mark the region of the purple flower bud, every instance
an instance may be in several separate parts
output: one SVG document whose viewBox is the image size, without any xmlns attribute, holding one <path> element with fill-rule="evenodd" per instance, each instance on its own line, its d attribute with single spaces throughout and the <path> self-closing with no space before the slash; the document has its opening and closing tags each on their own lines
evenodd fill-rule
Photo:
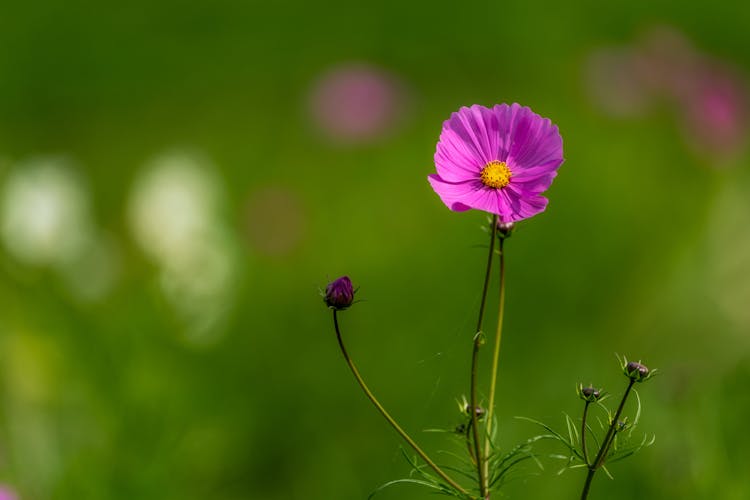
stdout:
<svg viewBox="0 0 750 500">
<path fill-rule="evenodd" d="M 631 361 L 626 364 L 624 371 L 626 375 L 632 380 L 639 382 L 646 380 L 649 376 L 650 371 L 646 366 L 642 364 L 637 362 Z"/>
<path fill-rule="evenodd" d="M 591 386 L 585 387 L 580 388 L 579 392 L 579 396 L 584 400 L 588 402 L 594 402 L 598 400 L 601 396 L 600 390 L 596 389 Z"/>
<path fill-rule="evenodd" d="M 351 281 L 348 276 L 342 276 L 327 285 L 325 293 L 324 301 L 328 307 L 337 310 L 343 310 L 348 308 L 353 302 L 355 292 L 352 285 Z"/>
</svg>

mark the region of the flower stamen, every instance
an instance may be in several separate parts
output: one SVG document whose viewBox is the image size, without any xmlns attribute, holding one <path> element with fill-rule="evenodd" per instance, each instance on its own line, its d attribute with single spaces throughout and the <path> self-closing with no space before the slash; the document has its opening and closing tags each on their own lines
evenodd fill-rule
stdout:
<svg viewBox="0 0 750 500">
<path fill-rule="evenodd" d="M 505 162 L 497 161 L 491 161 L 485 165 L 481 172 L 480 177 L 482 183 L 486 186 L 494 188 L 502 188 L 509 184 L 512 174 Z"/>
</svg>

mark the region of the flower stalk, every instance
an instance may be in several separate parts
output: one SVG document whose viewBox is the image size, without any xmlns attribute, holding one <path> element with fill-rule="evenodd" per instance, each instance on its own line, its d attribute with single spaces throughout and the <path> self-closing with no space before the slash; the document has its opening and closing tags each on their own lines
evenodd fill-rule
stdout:
<svg viewBox="0 0 750 500">
<path fill-rule="evenodd" d="M 591 402 L 587 400 L 585 404 L 582 417 L 581 436 L 581 446 L 583 454 L 584 461 L 588 467 L 589 461 L 586 443 L 587 419 L 587 415 L 589 407 Z"/>
<path fill-rule="evenodd" d="M 477 324 L 473 341 L 471 369 L 470 404 L 470 410 L 474 452 L 476 458 L 477 472 L 481 498 L 485 499 L 488 495 L 488 483 L 486 475 L 487 454 L 482 455 L 481 450 L 477 411 L 477 382 L 478 354 L 483 341 L 482 327 L 487 296 L 489 285 L 497 231 L 497 215 L 493 215 L 491 222 L 490 241 L 488 256 Z"/>
<path fill-rule="evenodd" d="M 485 440 L 484 455 L 487 460 L 485 464 L 485 477 L 489 477 L 489 457 L 491 449 L 492 429 L 494 407 L 500 347 L 502 338 L 505 296 L 505 261 L 504 242 L 509 233 L 503 233 L 499 239 L 499 286 L 500 290 L 499 294 L 498 315 L 497 325 L 494 343 L 490 382 L 489 400 L 487 413 L 486 434 Z"/>
<path fill-rule="evenodd" d="M 587 422 L 588 411 L 590 404 L 599 400 L 602 396 L 603 392 L 594 388 L 593 386 L 584 387 L 581 385 L 578 386 L 578 396 L 585 401 L 585 404 L 582 416 L 581 433 L 581 445 L 584 461 L 586 466 L 589 466 L 588 450 L 586 444 Z"/>
<path fill-rule="evenodd" d="M 619 419 L 621 415 L 628 397 L 634 384 L 638 380 L 634 377 L 630 377 L 628 385 L 615 414 L 612 419 L 607 432 L 600 446 L 598 453 L 592 463 L 587 463 L 588 471 L 581 496 L 581 500 L 586 500 L 595 473 L 600 467 L 604 465 L 608 453 L 614 438 Z M 587 401 L 586 408 L 590 404 Z M 585 431 L 585 419 L 583 430 Z"/>
<path fill-rule="evenodd" d="M 334 308 L 333 313 L 334 326 L 341 351 L 352 373 L 365 394 L 381 414 L 396 431 L 414 450 L 425 462 L 437 474 L 452 487 L 463 494 L 468 496 L 468 492 L 454 480 L 450 477 L 436 464 L 429 457 L 417 444 L 399 425 L 380 403 L 365 383 L 363 379 L 348 353 L 343 342 L 338 321 L 337 314 L 338 310 Z"/>
</svg>

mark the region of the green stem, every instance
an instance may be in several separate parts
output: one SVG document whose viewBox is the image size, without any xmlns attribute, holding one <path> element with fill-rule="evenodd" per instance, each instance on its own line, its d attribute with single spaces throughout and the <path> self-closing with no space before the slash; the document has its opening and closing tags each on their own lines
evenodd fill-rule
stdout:
<svg viewBox="0 0 750 500">
<path fill-rule="evenodd" d="M 627 388 L 623 396 L 606 435 L 603 441 L 598 454 L 594 461 L 593 468 L 597 469 L 602 466 L 606 459 L 606 455 L 609 450 L 617 425 L 618 421 L 630 392 L 635 382 L 635 379 L 631 378 Z"/>
<path fill-rule="evenodd" d="M 491 222 L 490 243 L 485 274 L 478 318 L 476 330 L 477 332 L 481 332 L 485 309 L 491 274 L 492 263 L 494 255 L 494 249 L 497 232 L 498 216 L 494 215 Z"/>
<path fill-rule="evenodd" d="M 471 364 L 470 411 L 474 445 L 474 453 L 476 458 L 477 471 L 481 497 L 483 500 L 488 496 L 485 463 L 486 465 L 486 456 L 482 456 L 480 448 L 479 427 L 477 421 L 477 378 L 478 356 L 479 350 L 483 342 L 482 326 L 491 272 L 494 249 L 497 232 L 497 215 L 494 215 L 491 222 L 491 228 L 490 243 L 483 287 L 477 324 L 473 341 L 472 360 Z"/>
<path fill-rule="evenodd" d="M 485 444 L 485 457 L 489 457 L 491 444 L 491 437 L 496 388 L 499 354 L 502 336 L 505 296 L 505 265 L 504 238 L 501 237 L 499 241 L 500 292 L 499 296 L 498 317 L 494 346 L 491 373 L 489 397 L 489 401 L 487 413 Z M 488 473 L 488 460 L 485 465 L 486 469 L 486 473 Z"/>
<path fill-rule="evenodd" d="M 584 461 L 587 467 L 591 467 L 590 466 L 587 452 L 586 441 L 585 442 L 587 426 L 586 425 L 587 417 L 587 413 L 590 405 L 590 401 L 586 401 L 585 406 L 583 411 L 581 433 L 581 444 L 583 453 Z"/>
<path fill-rule="evenodd" d="M 582 493 L 581 498 L 581 500 L 586 500 L 587 498 L 591 483 L 593 479 L 596 469 L 590 468 L 588 472 Z"/>
<path fill-rule="evenodd" d="M 635 382 L 635 379 L 631 378 L 627 388 L 621 400 L 617 410 L 613 418 L 606 434 L 602 442 L 597 455 L 592 464 L 589 465 L 587 477 L 582 492 L 581 500 L 586 500 L 593 477 L 595 473 L 600 467 L 604 465 L 605 460 L 613 439 L 619 418 L 621 415 L 628 397 Z"/>
<path fill-rule="evenodd" d="M 337 311 L 333 310 L 333 317 L 335 329 L 339 345 L 343 355 L 355 378 L 366 395 L 381 414 L 399 434 L 416 452 L 425 462 L 431 468 L 444 480 L 455 489 L 468 497 L 468 492 L 444 472 L 439 466 L 434 463 L 416 443 L 396 422 L 378 401 L 365 383 L 353 362 L 349 356 L 342 339 L 337 317 Z"/>
<path fill-rule="evenodd" d="M 475 452 L 473 448 L 473 442 L 472 437 L 471 430 L 473 426 L 472 424 L 472 420 L 470 419 L 466 428 L 465 433 L 465 437 L 467 446 L 467 450 L 473 464 L 476 465 L 477 461 L 476 460 Z"/>
</svg>

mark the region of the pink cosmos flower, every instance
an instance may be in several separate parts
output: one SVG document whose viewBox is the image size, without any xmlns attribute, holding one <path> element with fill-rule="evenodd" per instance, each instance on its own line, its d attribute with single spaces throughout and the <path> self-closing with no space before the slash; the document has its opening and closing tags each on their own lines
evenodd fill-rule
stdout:
<svg viewBox="0 0 750 500">
<path fill-rule="evenodd" d="M 525 219 L 544 211 L 549 200 L 539 194 L 548 189 L 563 161 L 562 140 L 557 127 L 548 119 L 540 117 L 528 108 L 515 103 L 511 105 L 503 104 L 488 108 L 478 105 L 463 107 L 444 122 L 435 155 L 436 174 L 429 175 L 428 180 L 445 205 L 453 211 L 480 210 L 498 215 L 500 222 L 513 222 Z"/>
</svg>

